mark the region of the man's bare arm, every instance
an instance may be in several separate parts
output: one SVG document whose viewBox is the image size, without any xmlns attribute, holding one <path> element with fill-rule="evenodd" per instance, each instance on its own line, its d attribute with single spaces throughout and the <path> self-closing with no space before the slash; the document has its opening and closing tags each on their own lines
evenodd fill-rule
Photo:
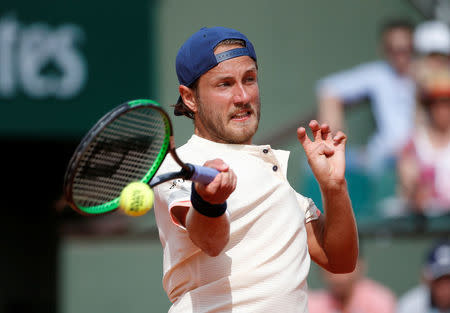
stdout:
<svg viewBox="0 0 450 313">
<path fill-rule="evenodd" d="M 355 267 L 358 254 L 358 239 L 356 223 L 354 216 L 345 178 L 345 151 L 346 135 L 339 131 L 333 138 L 329 126 L 325 124 L 319 125 L 317 121 L 311 121 L 309 125 L 313 134 L 314 142 L 308 138 L 305 128 L 301 127 L 297 130 L 298 138 L 304 149 L 310 166 L 320 186 L 325 213 L 318 220 L 307 223 L 308 243 L 309 252 L 313 260 L 326 269 L 332 272 L 340 273 L 352 271 Z"/>
<path fill-rule="evenodd" d="M 354 218 L 350 200 L 345 186 L 343 190 L 336 190 L 323 193 L 323 199 L 325 214 L 321 215 L 318 220 L 312 221 L 306 224 L 308 239 L 308 246 L 310 254 L 313 260 L 322 267 L 331 272 L 336 273 L 344 273 L 353 271 L 358 254 L 357 228 Z"/>
<path fill-rule="evenodd" d="M 195 208 L 191 207 L 176 207 L 172 209 L 175 218 L 187 229 L 189 236 L 193 243 L 197 246 L 204 252 L 210 256 L 216 256 L 221 253 L 229 241 L 230 223 L 229 217 L 226 212 L 218 217 L 210 217 L 200 213 Z M 220 204 L 224 203 L 236 187 L 237 178 L 233 171 L 221 160 L 217 159 L 216 160 L 208 161 L 203 165 L 218 169 L 220 172 L 210 184 L 204 185 L 197 183 L 193 186 L 201 198 L 212 205 Z"/>
</svg>

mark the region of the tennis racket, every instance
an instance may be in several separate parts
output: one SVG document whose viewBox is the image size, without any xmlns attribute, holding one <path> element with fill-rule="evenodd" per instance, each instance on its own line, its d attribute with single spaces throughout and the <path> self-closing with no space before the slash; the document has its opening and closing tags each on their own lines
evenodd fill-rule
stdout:
<svg viewBox="0 0 450 313">
<path fill-rule="evenodd" d="M 219 172 L 215 169 L 182 162 L 176 153 L 171 122 L 168 115 L 156 101 L 141 99 L 124 103 L 115 108 L 100 119 L 85 136 L 75 151 L 69 163 L 64 180 L 64 192 L 67 200 L 72 208 L 82 214 L 89 215 L 97 215 L 111 212 L 119 208 L 120 195 L 122 190 L 131 182 L 136 181 L 147 183 L 152 187 L 167 181 L 179 178 L 190 180 L 206 184 L 210 183 Z M 154 177 L 168 152 L 181 167 L 180 171 L 167 173 Z"/>
</svg>

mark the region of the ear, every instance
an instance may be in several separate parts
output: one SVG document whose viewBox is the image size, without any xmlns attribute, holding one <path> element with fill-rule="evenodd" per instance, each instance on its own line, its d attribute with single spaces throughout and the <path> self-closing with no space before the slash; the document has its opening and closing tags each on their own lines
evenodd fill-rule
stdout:
<svg viewBox="0 0 450 313">
<path fill-rule="evenodd" d="M 193 89 L 183 85 L 179 85 L 179 92 L 182 99 L 184 103 L 192 112 L 197 113 L 197 98 Z"/>
</svg>

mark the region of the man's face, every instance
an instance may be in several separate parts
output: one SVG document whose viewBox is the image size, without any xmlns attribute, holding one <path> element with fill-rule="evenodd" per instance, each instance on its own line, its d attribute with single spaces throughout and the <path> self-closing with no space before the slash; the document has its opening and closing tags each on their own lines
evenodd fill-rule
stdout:
<svg viewBox="0 0 450 313">
<path fill-rule="evenodd" d="M 447 275 L 435 280 L 430 283 L 431 294 L 433 299 L 434 304 L 442 311 L 446 310 L 450 310 L 450 275 Z"/>
<path fill-rule="evenodd" d="M 196 134 L 204 138 L 221 143 L 244 144 L 250 144 L 252 139 L 258 127 L 260 116 L 260 102 L 256 63 L 253 59 L 247 56 L 242 56 L 223 61 L 200 77 L 198 83 L 198 90 L 196 98 L 197 111 L 195 115 L 195 122 Z M 235 48 L 240 48 L 239 45 L 218 46 L 215 51 L 216 54 Z"/>
<path fill-rule="evenodd" d="M 405 74 L 408 70 L 413 56 L 413 52 L 412 33 L 408 29 L 400 28 L 395 28 L 386 32 L 383 36 L 383 48 L 385 56 L 388 61 L 391 65 L 397 72 L 401 74 Z"/>
<path fill-rule="evenodd" d="M 435 127 L 442 132 L 447 132 L 450 127 L 450 98 L 442 98 L 444 99 L 439 99 L 432 102 L 429 106 L 430 106 L 429 110 L 431 119 Z"/>
</svg>

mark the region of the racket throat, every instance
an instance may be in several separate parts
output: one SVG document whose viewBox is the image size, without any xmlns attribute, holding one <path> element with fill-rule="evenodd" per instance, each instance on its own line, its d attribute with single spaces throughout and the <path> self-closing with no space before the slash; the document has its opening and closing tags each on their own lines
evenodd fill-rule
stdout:
<svg viewBox="0 0 450 313">
<path fill-rule="evenodd" d="M 162 174 L 152 178 L 148 183 L 151 188 L 165 182 L 181 178 L 181 179 L 188 180 L 193 176 L 195 169 L 193 165 L 189 164 L 185 164 L 186 166 L 182 168 L 179 172 L 172 172 L 164 174 Z"/>
</svg>

